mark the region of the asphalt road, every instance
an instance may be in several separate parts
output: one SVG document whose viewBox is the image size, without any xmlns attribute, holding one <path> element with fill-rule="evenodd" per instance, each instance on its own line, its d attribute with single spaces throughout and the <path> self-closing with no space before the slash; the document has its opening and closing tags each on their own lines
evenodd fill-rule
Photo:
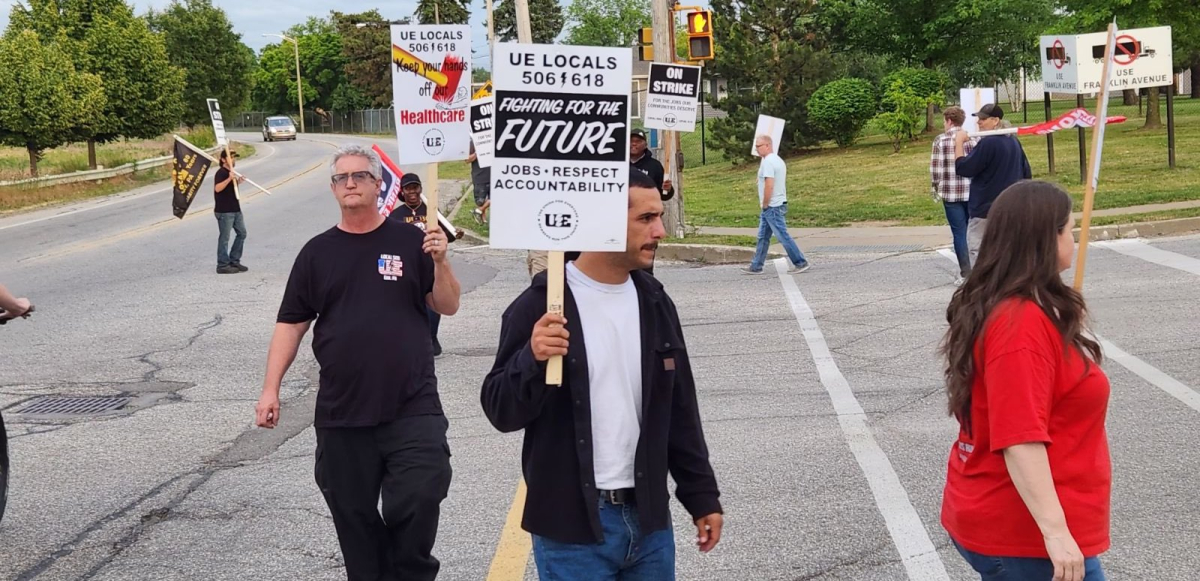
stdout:
<svg viewBox="0 0 1200 581">
<path fill-rule="evenodd" d="M 34 318 L 0 327 L 0 400 L 10 432 L 15 472 L 8 513 L 0 527 L 0 579 L 345 579 L 333 526 L 312 477 L 314 438 L 310 423 L 316 370 L 307 342 L 285 382 L 283 424 L 271 432 L 251 426 L 275 313 L 292 260 L 303 243 L 338 220 L 325 168 L 335 143 L 366 140 L 324 136 L 260 147 L 240 168 L 275 194 L 247 196 L 246 274 L 217 276 L 210 194 L 199 197 L 188 220 L 173 219 L 165 185 L 109 200 L 0 219 L 0 280 L 39 306 Z M 972 580 L 938 523 L 946 460 L 957 426 L 946 416 L 937 353 L 956 266 L 942 254 L 813 254 L 813 270 L 797 276 L 744 276 L 734 267 L 660 264 L 656 272 L 678 305 L 699 385 L 704 424 L 727 511 L 725 538 L 714 553 L 699 555 L 686 514 L 674 507 L 680 580 Z M 1108 427 L 1114 462 L 1113 549 L 1102 557 L 1111 580 L 1192 580 L 1200 570 L 1199 537 L 1200 381 L 1195 330 L 1200 319 L 1200 237 L 1096 246 L 1090 253 L 1086 292 L 1097 330 L 1107 341 L 1112 394 Z M 505 537 L 505 523 L 518 486 L 520 434 L 498 435 L 479 410 L 478 388 L 495 352 L 501 312 L 527 283 L 523 255 L 484 247 L 460 247 L 452 257 L 466 290 L 460 314 L 443 319 L 438 373 L 451 428 L 454 475 L 436 550 L 445 580 L 536 580 L 519 533 Z M 74 420 L 37 420 L 12 413 L 32 397 L 49 394 L 137 396 L 131 408 L 118 414 Z"/>
</svg>

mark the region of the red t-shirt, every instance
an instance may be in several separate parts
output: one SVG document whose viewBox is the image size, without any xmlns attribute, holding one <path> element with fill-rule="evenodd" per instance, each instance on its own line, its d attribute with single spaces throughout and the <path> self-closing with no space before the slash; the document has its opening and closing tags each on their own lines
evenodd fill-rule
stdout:
<svg viewBox="0 0 1200 581">
<path fill-rule="evenodd" d="M 975 348 L 976 373 L 973 380 L 971 414 L 973 436 L 962 431 L 951 451 L 942 510 L 942 523 L 952 538 L 971 551 L 990 556 L 1047 558 L 1043 537 L 1011 479 L 1002 453 L 1005 448 L 1022 443 L 1045 442 L 1055 487 L 1071 533 L 1086 558 L 1098 555 L 1109 549 L 1111 466 L 1105 424 L 1110 388 L 1107 378 L 1096 363 L 1087 361 L 1075 346 L 1065 353 L 1061 335 L 1043 311 L 1032 301 L 1012 299 L 1002 302 L 991 315 Z"/>
</svg>

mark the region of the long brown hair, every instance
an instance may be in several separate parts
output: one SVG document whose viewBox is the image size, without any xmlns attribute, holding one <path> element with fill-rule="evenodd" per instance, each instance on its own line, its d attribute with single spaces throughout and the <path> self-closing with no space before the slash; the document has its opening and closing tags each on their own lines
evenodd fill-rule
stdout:
<svg viewBox="0 0 1200 581">
<path fill-rule="evenodd" d="M 1030 300 L 1037 304 L 1058 329 L 1067 348 L 1074 346 L 1096 363 L 1102 360 L 1101 348 L 1097 342 L 1085 335 L 1087 311 L 1082 295 L 1062 281 L 1058 259 L 1058 235 L 1071 225 L 1072 202 L 1067 193 L 1056 185 L 1047 182 L 1026 180 L 1016 183 L 1005 190 L 992 205 L 977 262 L 964 284 L 955 292 L 947 310 L 948 329 L 940 351 L 948 358 L 945 373 L 949 413 L 957 418 L 967 433 L 971 433 L 972 384 L 976 370 L 975 350 L 987 321 L 996 306 L 1006 299 L 1021 298 Z"/>
</svg>

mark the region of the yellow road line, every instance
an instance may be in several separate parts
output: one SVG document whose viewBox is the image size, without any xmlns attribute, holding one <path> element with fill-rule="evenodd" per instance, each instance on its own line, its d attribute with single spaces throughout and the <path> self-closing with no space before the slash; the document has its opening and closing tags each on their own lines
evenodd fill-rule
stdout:
<svg viewBox="0 0 1200 581">
<path fill-rule="evenodd" d="M 522 478 L 519 483 L 495 552 L 485 581 L 520 581 L 524 579 L 532 544 L 531 535 L 521 529 L 520 525 L 526 498 L 526 486 Z"/>
<path fill-rule="evenodd" d="M 18 260 L 18 263 L 34 262 L 38 261 L 102 247 L 111 243 L 136 237 L 143 234 L 204 215 L 212 215 L 212 209 L 208 208 L 203 210 L 187 213 L 183 219 L 171 218 L 156 222 L 149 225 L 128 230 L 100 239 L 78 243 L 61 248 L 59 250 Z M 274 189 L 314 171 L 326 164 L 321 162 L 301 172 L 271 185 L 266 189 Z M 241 202 L 246 203 L 264 194 L 264 190 L 258 190 L 243 197 Z"/>
</svg>

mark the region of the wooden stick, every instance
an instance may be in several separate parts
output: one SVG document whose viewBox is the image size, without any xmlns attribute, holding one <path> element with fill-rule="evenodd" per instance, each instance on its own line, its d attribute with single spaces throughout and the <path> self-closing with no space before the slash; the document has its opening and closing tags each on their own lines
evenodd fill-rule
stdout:
<svg viewBox="0 0 1200 581">
<path fill-rule="evenodd" d="M 177 135 L 173 135 L 174 139 L 187 145 L 192 149 L 213 162 L 219 164 L 219 160 L 181 137 Z M 234 171 L 233 174 L 240 177 L 245 177 L 247 182 L 262 191 L 268 195 L 272 195 L 271 191 L 238 172 Z"/>
<path fill-rule="evenodd" d="M 1106 124 L 1109 89 L 1109 79 L 1111 72 L 1117 26 L 1115 20 L 1109 25 L 1104 58 L 1104 64 L 1097 106 L 1097 123 L 1093 130 L 1092 151 L 1089 161 L 1088 179 L 1085 188 L 1085 196 L 1080 229 L 1078 255 L 1073 286 L 1076 291 L 1082 291 L 1086 265 L 1091 217 L 1099 173 L 1103 140 Z"/>
<path fill-rule="evenodd" d="M 565 253 L 561 251 L 549 251 L 548 256 L 547 281 L 548 285 L 547 296 L 547 313 L 563 316 L 565 312 L 565 300 L 564 296 L 565 286 Z M 563 356 L 553 356 L 548 360 L 546 370 L 546 385 L 562 386 L 563 368 Z"/>
<path fill-rule="evenodd" d="M 439 164 L 437 163 L 428 164 L 427 171 L 426 181 L 429 187 L 425 196 L 427 198 L 426 219 L 426 224 L 432 224 L 437 225 L 438 221 L 436 217 L 440 211 L 438 206 Z"/>
</svg>

